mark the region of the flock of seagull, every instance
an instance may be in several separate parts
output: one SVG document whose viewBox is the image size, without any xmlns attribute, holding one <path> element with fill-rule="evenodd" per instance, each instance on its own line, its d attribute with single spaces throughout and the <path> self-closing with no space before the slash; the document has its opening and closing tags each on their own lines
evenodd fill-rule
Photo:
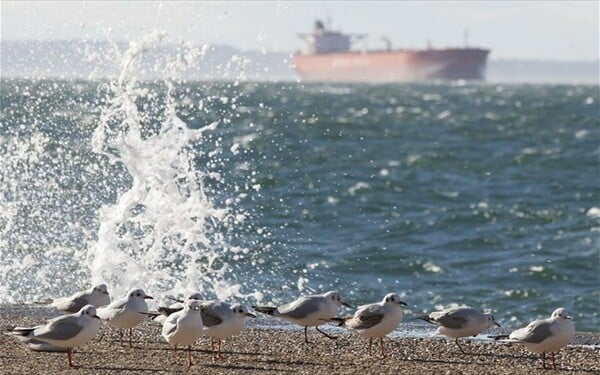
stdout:
<svg viewBox="0 0 600 375">
<path fill-rule="evenodd" d="M 149 312 L 146 300 L 153 298 L 140 289 L 132 289 L 125 297 L 111 301 L 106 285 L 102 284 L 68 297 L 54 300 L 50 305 L 68 314 L 51 319 L 47 323 L 32 327 L 16 327 L 3 333 L 16 338 L 35 351 L 67 351 L 69 367 L 73 366 L 72 353 L 74 348 L 84 344 L 98 334 L 101 320 L 118 329 L 122 343 L 124 330 L 129 330 L 129 345 L 132 346 L 132 330 L 149 317 L 155 322 L 162 325 L 162 336 L 174 350 L 174 357 L 178 345 L 187 346 L 188 366 L 192 365 L 191 346 L 202 336 L 210 337 L 213 353 L 216 340 L 218 344 L 217 358 L 221 358 L 221 341 L 239 333 L 245 328 L 245 317 L 257 317 L 244 306 L 237 304 L 231 305 L 221 301 L 205 301 L 199 293 L 191 294 L 183 300 L 175 300 L 172 305 L 160 308 L 155 312 Z M 308 343 L 308 327 L 314 327 L 320 333 L 330 338 L 336 338 L 318 328 L 323 324 L 332 322 L 349 329 L 369 340 L 369 355 L 372 355 L 373 339 L 380 338 L 380 356 L 385 357 L 383 338 L 397 328 L 403 318 L 402 306 L 407 306 L 396 293 L 389 293 L 379 302 L 360 306 L 352 316 L 336 317 L 338 308 L 343 305 L 350 307 L 335 290 L 318 295 L 304 296 L 292 302 L 278 306 L 251 306 L 258 312 L 292 322 L 304 328 L 304 340 Z M 564 308 L 557 308 L 548 319 L 535 320 L 525 327 L 518 329 L 507 335 L 493 336 L 502 341 L 522 344 L 530 351 L 542 354 L 543 366 L 546 369 L 546 352 L 551 354 L 553 369 L 555 365 L 554 353 L 570 343 L 574 336 L 575 330 L 570 318 Z M 461 352 L 466 353 L 457 339 L 477 335 L 493 325 L 500 326 L 491 314 L 485 314 L 472 307 L 454 307 L 416 317 L 438 326 L 432 336 L 443 335 L 454 339 Z"/>
</svg>

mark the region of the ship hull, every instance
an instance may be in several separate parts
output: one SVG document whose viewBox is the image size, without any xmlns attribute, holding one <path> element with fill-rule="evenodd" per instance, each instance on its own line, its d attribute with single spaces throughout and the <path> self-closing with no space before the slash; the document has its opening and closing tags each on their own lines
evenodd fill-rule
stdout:
<svg viewBox="0 0 600 375">
<path fill-rule="evenodd" d="M 375 51 L 363 52 L 349 52 L 307 55 L 297 54 L 293 56 L 293 62 L 294 68 L 303 81 L 334 82 L 405 82 L 431 80 L 484 80 L 486 67 L 489 50 L 472 48 L 457 48 L 455 49 Z"/>
</svg>

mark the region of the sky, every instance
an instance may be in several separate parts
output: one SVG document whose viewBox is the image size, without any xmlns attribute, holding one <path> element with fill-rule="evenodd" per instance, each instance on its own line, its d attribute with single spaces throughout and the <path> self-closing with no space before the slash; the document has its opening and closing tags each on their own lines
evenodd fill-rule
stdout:
<svg viewBox="0 0 600 375">
<path fill-rule="evenodd" d="M 464 46 L 464 36 L 467 29 L 469 45 L 491 49 L 490 59 L 528 59 L 570 61 L 599 59 L 599 1 L 418 1 L 231 1 L 227 2 L 201 1 L 178 2 L 166 1 L 0 1 L 1 40 L 71 39 L 128 41 L 156 30 L 164 31 L 173 39 L 184 41 L 226 45 L 244 49 L 292 52 L 303 47 L 297 33 L 312 31 L 314 20 L 323 19 L 332 29 L 352 33 L 365 33 L 369 35 L 365 46 L 369 48 L 384 48 L 381 36 L 389 37 L 394 48 L 424 48 L 428 41 L 435 47 Z"/>
</svg>

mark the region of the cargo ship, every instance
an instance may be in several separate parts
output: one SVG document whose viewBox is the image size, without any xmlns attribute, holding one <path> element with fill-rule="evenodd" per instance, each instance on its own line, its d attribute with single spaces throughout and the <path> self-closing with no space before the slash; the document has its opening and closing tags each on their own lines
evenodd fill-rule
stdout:
<svg viewBox="0 0 600 375">
<path fill-rule="evenodd" d="M 404 82 L 434 80 L 484 80 L 487 58 L 490 50 L 481 48 L 449 48 L 403 49 L 392 49 L 390 41 L 386 39 L 387 49 L 362 51 L 352 49 L 353 45 L 367 37 L 365 34 L 344 34 L 340 32 L 327 30 L 321 21 L 316 21 L 313 33 L 298 34 L 305 43 L 305 48 L 293 55 L 293 67 L 303 82 L 371 82 L 375 83 L 392 82 Z"/>
</svg>

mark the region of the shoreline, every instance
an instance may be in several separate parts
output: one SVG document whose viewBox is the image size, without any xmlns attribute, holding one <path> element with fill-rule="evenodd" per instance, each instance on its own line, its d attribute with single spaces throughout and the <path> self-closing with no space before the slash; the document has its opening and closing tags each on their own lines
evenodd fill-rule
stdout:
<svg viewBox="0 0 600 375">
<path fill-rule="evenodd" d="M 461 342 L 469 354 L 462 354 L 452 340 L 437 338 L 407 337 L 403 330 L 385 339 L 386 358 L 379 358 L 379 339 L 373 344 L 373 357 L 368 356 L 368 340 L 333 326 L 323 326 L 327 331 L 337 336 L 337 340 L 331 340 L 309 328 L 309 344 L 304 344 L 302 328 L 284 324 L 280 320 L 263 318 L 256 321 L 249 320 L 248 328 L 238 336 L 223 342 L 223 360 L 213 360 L 208 338 L 201 338 L 193 348 L 194 365 L 188 369 L 184 350 L 177 351 L 177 361 L 173 362 L 171 351 L 160 335 L 160 327 L 147 321 L 134 331 L 134 348 L 118 342 L 118 331 L 103 327 L 98 337 L 105 335 L 101 341 L 97 337 L 83 346 L 75 349 L 74 364 L 80 367 L 69 369 L 65 353 L 34 352 L 10 337 L 0 334 L 0 373 L 13 374 L 46 373 L 99 374 L 177 373 L 228 374 L 271 374 L 295 372 L 301 374 L 352 374 L 356 373 L 401 374 L 427 373 L 498 374 L 544 374 L 551 370 L 542 370 L 540 357 L 519 346 L 492 342 L 491 338 L 463 339 Z M 557 370 L 572 374 L 600 374 L 600 332 L 578 332 L 574 343 L 556 354 Z M 0 305 L 0 327 L 5 330 L 12 326 L 38 324 L 48 318 L 58 315 L 55 310 L 43 307 L 24 305 Z"/>
</svg>

